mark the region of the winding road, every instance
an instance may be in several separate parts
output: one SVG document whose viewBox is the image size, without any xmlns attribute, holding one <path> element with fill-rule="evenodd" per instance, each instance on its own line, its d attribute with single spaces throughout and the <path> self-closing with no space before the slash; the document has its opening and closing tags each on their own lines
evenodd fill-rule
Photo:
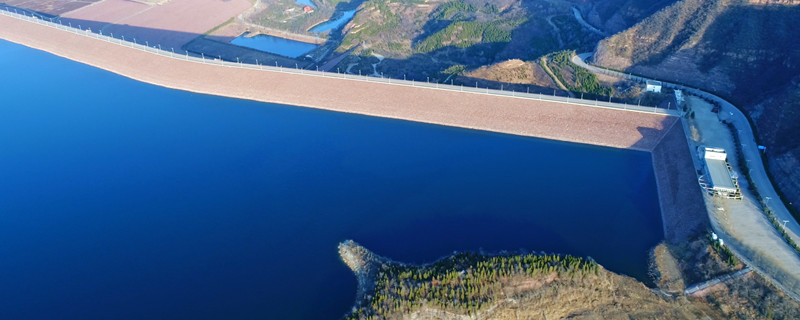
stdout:
<svg viewBox="0 0 800 320">
<path fill-rule="evenodd" d="M 760 208 L 756 210 L 738 210 L 729 214 L 734 219 L 758 219 L 760 223 L 749 224 L 745 230 L 715 230 L 727 234 L 736 234 L 740 246 L 733 245 L 731 241 L 726 241 L 743 260 L 748 261 L 751 266 L 796 299 L 800 301 L 800 256 L 783 241 L 764 242 L 764 236 L 780 236 Z M 751 199 L 762 204 L 773 212 L 779 221 L 786 221 L 785 231 L 796 243 L 800 243 L 800 226 L 781 201 L 766 172 L 750 123 L 744 114 L 731 103 L 711 93 L 679 84 L 662 81 L 663 86 L 682 90 L 687 93 L 715 102 L 721 107 L 721 112 L 728 113 L 741 143 L 741 150 L 752 180 L 762 199 Z M 573 56 L 572 62 L 591 71 L 642 82 L 652 79 L 597 67 L 586 63 L 592 53 L 584 53 Z M 715 228 L 721 227 L 715 212 L 708 212 Z"/>
</svg>

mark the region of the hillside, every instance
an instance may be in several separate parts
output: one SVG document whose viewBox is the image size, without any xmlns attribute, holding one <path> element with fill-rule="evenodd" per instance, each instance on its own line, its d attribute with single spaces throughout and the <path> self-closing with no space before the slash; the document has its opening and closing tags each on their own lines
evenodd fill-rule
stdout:
<svg viewBox="0 0 800 320">
<path fill-rule="evenodd" d="M 748 107 L 752 119 L 757 129 L 760 139 L 769 147 L 766 151 L 768 158 L 768 170 L 779 191 L 788 202 L 792 203 L 795 210 L 800 209 L 800 138 L 797 137 L 800 133 L 800 76 L 794 78 L 791 82 L 761 101 Z M 794 217 L 798 217 L 797 210 Z"/>
<path fill-rule="evenodd" d="M 371 65 L 378 62 L 370 57 L 377 56 L 384 58 L 375 68 L 375 73 L 398 78 L 405 78 L 421 81 L 445 81 L 455 75 L 462 75 L 476 69 L 514 59 L 531 62 L 548 53 L 566 49 L 579 50 L 591 50 L 601 37 L 583 28 L 573 15 L 571 2 L 562 0 L 554 1 L 504 0 L 499 1 L 479 0 L 433 0 L 429 1 L 409 0 L 372 0 L 363 3 L 352 22 L 345 27 L 339 53 L 357 46 L 362 46 L 350 59 L 343 61 L 338 67 L 342 70 L 365 70 L 371 72 Z"/>
<path fill-rule="evenodd" d="M 779 189 L 796 208 L 800 205 L 800 170 L 796 170 L 800 152 L 800 143 L 796 137 L 800 120 L 797 76 L 800 72 L 800 10 L 799 0 L 766 1 L 754 0 L 683 0 L 667 7 L 625 31 L 600 42 L 595 51 L 595 63 L 612 69 L 623 70 L 665 80 L 680 82 L 713 92 L 728 99 L 746 112 L 755 122 L 760 143 L 766 146 L 770 173 L 775 177 Z"/>
<path fill-rule="evenodd" d="M 572 0 L 581 10 L 583 15 L 590 24 L 599 28 L 609 34 L 614 34 L 622 31 L 630 27 L 668 5 L 676 2 L 678 0 L 606 0 L 602 1 Z"/>
</svg>

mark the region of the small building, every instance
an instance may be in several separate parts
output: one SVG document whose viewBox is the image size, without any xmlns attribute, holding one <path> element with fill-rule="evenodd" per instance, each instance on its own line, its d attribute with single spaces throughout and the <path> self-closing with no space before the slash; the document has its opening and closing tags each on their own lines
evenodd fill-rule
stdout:
<svg viewBox="0 0 800 320">
<path fill-rule="evenodd" d="M 303 9 L 304 13 L 310 13 L 314 12 L 313 8 L 312 7 L 307 5 L 308 6 L 304 6 Z"/>
<path fill-rule="evenodd" d="M 661 93 L 662 87 L 662 82 L 658 81 L 648 80 L 646 82 L 646 92 L 650 92 Z"/>
<path fill-rule="evenodd" d="M 724 149 L 718 148 L 714 148 L 704 147 L 704 157 L 709 180 L 709 189 L 716 195 L 731 198 L 737 198 L 738 188 L 731 174 L 727 161 L 727 154 Z"/>
</svg>

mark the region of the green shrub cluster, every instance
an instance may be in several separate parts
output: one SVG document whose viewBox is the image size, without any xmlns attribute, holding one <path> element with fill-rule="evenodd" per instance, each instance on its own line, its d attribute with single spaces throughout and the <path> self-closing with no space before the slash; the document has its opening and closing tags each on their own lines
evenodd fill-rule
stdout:
<svg viewBox="0 0 800 320">
<path fill-rule="evenodd" d="M 738 260 L 730 249 L 726 246 L 720 245 L 719 241 L 714 241 L 709 234 L 708 240 L 712 242 L 712 247 L 715 252 L 719 255 L 721 259 L 727 263 L 731 268 L 735 267 L 739 264 Z"/>
<path fill-rule="evenodd" d="M 503 281 L 516 276 L 531 276 L 556 273 L 560 276 L 581 277 L 590 274 L 597 274 L 600 266 L 593 261 L 571 256 L 526 254 L 522 255 L 487 256 L 474 253 L 460 253 L 430 265 L 420 267 L 395 264 L 383 265 L 377 274 L 376 285 L 373 293 L 367 296 L 360 306 L 347 316 L 347 320 L 366 319 L 382 319 L 394 315 L 412 312 L 425 305 L 463 314 L 472 314 L 492 304 L 502 293 Z"/>
<path fill-rule="evenodd" d="M 342 42 L 343 46 L 348 47 L 357 44 L 365 39 L 377 36 L 377 35 L 389 32 L 397 28 L 401 24 L 401 19 L 389 6 L 390 0 L 371 0 L 365 4 L 364 11 L 377 12 L 381 14 L 380 18 L 356 16 L 356 24 L 360 26 L 357 33 L 350 32 L 346 34 Z"/>
<path fill-rule="evenodd" d="M 432 18 L 440 20 L 446 20 L 457 19 L 457 16 L 462 14 L 466 12 L 474 12 L 478 10 L 475 7 L 470 5 L 463 1 L 453 1 L 444 3 L 438 7 L 431 15 Z"/>
<path fill-rule="evenodd" d="M 599 81 L 596 75 L 581 67 L 571 62 L 571 58 L 576 53 L 573 51 L 559 51 L 550 55 L 550 60 L 556 65 L 551 70 L 561 83 L 569 90 L 575 92 L 582 92 L 609 97 L 612 93 L 612 89 L 602 85 Z M 562 74 L 562 70 L 570 68 L 574 74 L 574 82 L 566 81 Z"/>
<path fill-rule="evenodd" d="M 452 45 L 459 48 L 466 48 L 478 43 L 507 43 L 511 41 L 511 29 L 507 23 L 503 21 L 495 21 L 487 23 L 483 23 L 475 21 L 456 21 L 447 26 L 446 28 L 426 38 L 415 46 L 416 51 L 422 53 L 428 53 L 442 48 L 448 45 Z"/>
<path fill-rule="evenodd" d="M 467 70 L 465 65 L 458 64 L 460 65 L 453 65 L 442 71 L 443 74 L 450 75 L 457 75 L 462 73 Z"/>
</svg>

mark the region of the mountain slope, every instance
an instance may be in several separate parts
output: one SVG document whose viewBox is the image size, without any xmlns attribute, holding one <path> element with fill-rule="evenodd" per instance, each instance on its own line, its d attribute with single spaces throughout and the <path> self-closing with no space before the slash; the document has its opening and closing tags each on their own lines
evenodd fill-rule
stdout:
<svg viewBox="0 0 800 320">
<path fill-rule="evenodd" d="M 565 1 L 497 0 L 371 0 L 363 3 L 354 19 L 344 28 L 342 44 L 337 51 L 342 52 L 359 45 L 367 50 L 355 51 L 363 57 L 374 53 L 386 58 L 376 68 L 376 72 L 397 78 L 407 78 L 422 81 L 444 81 L 451 78 L 455 70 L 471 70 L 514 59 L 533 61 L 548 53 L 564 49 L 591 50 L 601 37 L 582 27 L 573 15 L 571 2 Z M 338 66 L 342 71 L 358 61 L 351 59 Z"/>
<path fill-rule="evenodd" d="M 659 10 L 677 1 L 678 0 L 606 0 L 602 1 L 572 0 L 580 8 L 589 23 L 600 28 L 610 34 L 613 34 L 624 30 L 630 27 Z"/>
<path fill-rule="evenodd" d="M 665 8 L 627 30 L 600 42 L 595 51 L 595 63 L 612 69 L 623 70 L 655 78 L 683 83 L 713 92 L 728 99 L 746 112 L 755 123 L 759 142 L 767 146 L 768 168 L 780 190 L 796 209 L 800 203 L 800 170 L 796 170 L 800 157 L 799 121 L 800 89 L 797 84 L 800 69 L 800 0 L 765 1 L 761 0 L 683 0 Z"/>
</svg>

